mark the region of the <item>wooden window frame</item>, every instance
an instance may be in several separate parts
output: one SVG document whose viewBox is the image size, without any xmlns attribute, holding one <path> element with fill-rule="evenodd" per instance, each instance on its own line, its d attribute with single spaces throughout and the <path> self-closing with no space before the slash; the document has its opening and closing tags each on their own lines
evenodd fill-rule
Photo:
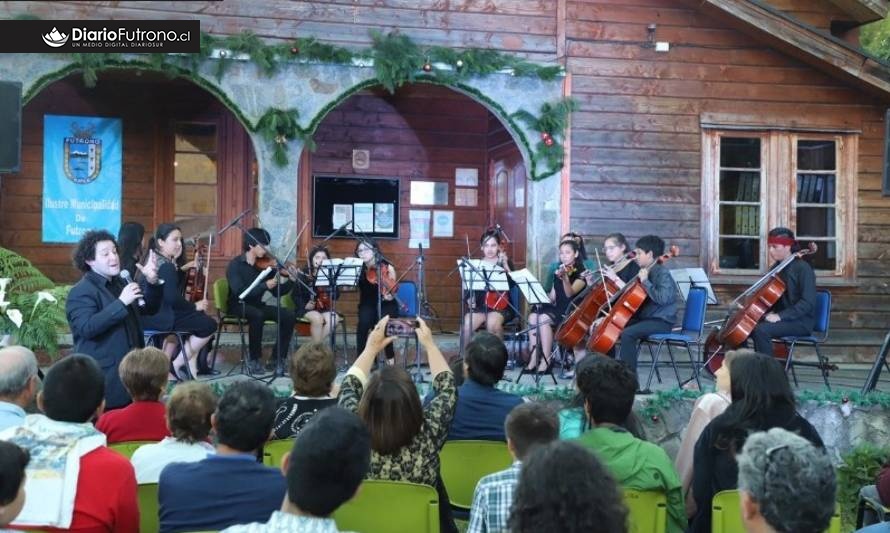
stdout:
<svg viewBox="0 0 890 533">
<path fill-rule="evenodd" d="M 758 277 L 768 271 L 770 264 L 767 253 L 766 234 L 770 227 L 785 226 L 796 230 L 797 192 L 797 141 L 802 140 L 834 140 L 836 152 L 836 230 L 837 258 L 835 271 L 816 270 L 820 282 L 856 283 L 856 253 L 858 214 L 856 207 L 858 180 L 857 156 L 858 152 L 858 135 L 854 133 L 816 132 L 769 129 L 746 129 L 702 127 L 702 261 L 709 274 L 720 278 L 746 280 L 752 277 Z M 720 140 L 724 137 L 756 137 L 761 139 L 761 168 L 760 269 L 721 269 L 719 265 L 719 196 Z"/>
</svg>

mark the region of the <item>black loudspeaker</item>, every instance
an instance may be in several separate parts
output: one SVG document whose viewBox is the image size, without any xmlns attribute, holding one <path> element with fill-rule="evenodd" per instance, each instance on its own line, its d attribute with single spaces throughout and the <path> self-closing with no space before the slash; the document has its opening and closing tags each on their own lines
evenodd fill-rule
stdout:
<svg viewBox="0 0 890 533">
<path fill-rule="evenodd" d="M 22 84 L 18 82 L 12 82 L 0 81 L 0 173 L 9 172 L 19 172 L 21 159 L 21 122 L 22 100 Z"/>
</svg>

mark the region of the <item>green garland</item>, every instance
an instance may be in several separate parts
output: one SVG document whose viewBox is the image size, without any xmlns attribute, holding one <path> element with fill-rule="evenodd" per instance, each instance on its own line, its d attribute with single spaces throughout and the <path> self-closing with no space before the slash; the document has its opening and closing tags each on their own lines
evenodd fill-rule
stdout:
<svg viewBox="0 0 890 533">
<path fill-rule="evenodd" d="M 300 128 L 298 124 L 299 112 L 295 109 L 282 110 L 278 109 L 270 109 L 257 121 L 256 130 L 273 149 L 273 162 L 282 168 L 288 164 L 287 149 L 287 142 L 297 138 L 302 139 L 306 147 L 314 151 L 315 143 L 311 136 Z"/>
<path fill-rule="evenodd" d="M 466 78 L 487 75 L 510 68 L 516 76 L 537 77 L 546 81 L 555 79 L 563 71 L 559 65 L 538 65 L 493 50 L 473 48 L 460 51 L 438 46 L 421 48 L 408 37 L 395 32 L 384 34 L 373 30 L 371 49 L 357 51 L 318 42 L 315 38 L 300 38 L 285 44 L 266 45 L 256 34 L 246 31 L 238 34 L 221 37 L 201 33 L 200 53 L 174 55 L 159 53 L 145 54 L 145 62 L 124 61 L 117 53 L 102 54 L 72 53 L 74 70 L 81 69 L 86 87 L 95 87 L 98 72 L 107 68 L 118 68 L 125 63 L 134 68 L 150 67 L 171 77 L 184 77 L 193 81 L 201 80 L 198 70 L 204 62 L 213 59 L 217 81 L 221 80 L 238 56 L 247 56 L 257 66 L 261 74 L 268 77 L 278 72 L 284 63 L 294 61 L 314 61 L 335 64 L 352 64 L 356 60 L 373 59 L 376 78 L 360 85 L 360 89 L 380 83 L 391 93 L 405 84 L 422 81 L 458 87 L 479 97 L 483 96 L 460 82 Z M 508 121 L 515 132 L 520 133 L 516 120 L 541 133 L 541 139 L 533 146 L 524 137 L 522 141 L 531 159 L 531 180 L 537 180 L 559 171 L 564 162 L 563 140 L 570 113 L 578 107 L 570 98 L 542 105 L 539 116 L 523 110 L 508 116 L 499 105 L 486 98 L 488 105 L 494 105 Z M 277 165 L 287 165 L 287 143 L 280 140 L 301 138 L 311 150 L 314 146 L 311 136 L 329 106 L 304 130 L 296 123 L 288 124 L 279 109 L 269 109 L 255 126 L 251 126 L 231 102 L 225 102 L 251 131 L 259 131 L 267 141 L 274 144 L 274 160 Z M 545 163 L 547 169 L 538 174 L 536 167 L 539 160 Z M 223 98 L 217 89 L 213 94 Z M 208 88 L 206 82 L 198 85 Z"/>
</svg>

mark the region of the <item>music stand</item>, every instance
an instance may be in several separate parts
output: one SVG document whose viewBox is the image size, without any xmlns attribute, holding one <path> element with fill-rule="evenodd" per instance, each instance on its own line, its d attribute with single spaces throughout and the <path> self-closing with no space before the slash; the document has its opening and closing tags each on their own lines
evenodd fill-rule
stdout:
<svg viewBox="0 0 890 533">
<path fill-rule="evenodd" d="M 552 379 L 555 386 L 558 382 L 553 374 L 550 355 L 543 352 L 541 338 L 541 306 L 551 303 L 549 296 L 541 284 L 527 268 L 516 271 L 510 272 L 510 276 L 517 285 L 528 303 L 539 318 L 535 325 L 523 331 L 527 332 L 534 328 L 536 332 L 537 340 L 535 348 L 539 355 L 547 364 L 547 373 Z M 516 382 L 520 381 L 522 376 L 528 372 L 527 366 L 523 365 Z M 535 371 L 535 386 L 540 385 L 541 374 Z M 530 352 L 529 357 L 534 357 Z M 537 359 L 539 365 L 541 359 Z"/>
<path fill-rule="evenodd" d="M 467 314 L 465 308 L 467 296 L 467 292 L 473 293 L 477 291 L 510 292 L 510 287 L 507 278 L 507 271 L 499 265 L 492 265 L 481 259 L 459 258 L 457 262 L 457 268 L 461 277 L 461 319 Z M 463 349 L 465 344 L 463 336 L 464 330 L 462 325 L 460 340 L 460 355 L 463 356 Z M 507 297 L 507 304 L 514 312 L 518 318 L 522 315 Z M 485 305 L 485 315 L 489 312 Z M 472 312 L 476 312 L 474 306 Z"/>
<path fill-rule="evenodd" d="M 356 288 L 362 263 L 359 258 L 347 257 L 343 259 L 329 259 L 323 260 L 315 280 L 315 287 L 329 287 L 331 306 L 328 319 L 330 324 L 329 339 L 331 351 L 335 353 L 336 330 L 340 321 L 334 321 L 336 314 L 336 302 L 339 297 L 339 288 Z M 348 366 L 348 347 L 344 345 L 343 352 L 343 366 L 337 370 L 345 370 Z"/>
<path fill-rule="evenodd" d="M 673 279 L 676 286 L 682 297 L 684 302 L 687 300 L 690 287 L 704 287 L 707 293 L 707 305 L 717 305 L 719 302 L 714 292 L 709 279 L 703 268 L 679 268 L 669 270 L 670 274 Z"/>
<path fill-rule="evenodd" d="M 890 372 L 890 365 L 887 361 L 888 353 L 890 353 L 890 332 L 885 337 L 883 342 L 879 350 L 873 365 L 866 379 L 861 392 L 863 395 L 876 389 L 880 376 L 883 367 L 887 367 Z"/>
</svg>

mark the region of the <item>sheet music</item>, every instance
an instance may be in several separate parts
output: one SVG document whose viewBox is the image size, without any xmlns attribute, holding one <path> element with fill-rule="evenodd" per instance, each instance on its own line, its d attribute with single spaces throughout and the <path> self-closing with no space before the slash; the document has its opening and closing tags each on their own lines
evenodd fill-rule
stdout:
<svg viewBox="0 0 890 533">
<path fill-rule="evenodd" d="M 507 280 L 507 273 L 503 268 L 498 265 L 492 265 L 480 259 L 464 259 L 462 258 L 457 260 L 460 274 L 465 290 L 472 291 L 484 291 L 489 290 L 501 292 L 509 291 L 509 284 Z"/>
<path fill-rule="evenodd" d="M 527 268 L 515 271 L 511 271 L 509 275 L 518 286 L 523 295 L 530 304 L 534 305 L 550 303 L 550 299 L 540 282 L 535 277 Z"/>
<path fill-rule="evenodd" d="M 680 268 L 676 269 L 670 269 L 669 271 L 675 283 L 680 291 L 684 301 L 688 300 L 688 294 L 689 290 L 692 286 L 703 287 L 707 292 L 707 303 L 714 305 L 718 303 L 718 301 L 706 272 L 701 268 Z"/>
<path fill-rule="evenodd" d="M 270 272 L 274 269 L 270 266 L 265 268 L 243 292 L 239 294 L 239 300 L 243 300 L 254 288 L 264 281 Z"/>
<path fill-rule="evenodd" d="M 330 286 L 333 277 L 336 276 L 336 286 L 347 286 L 351 287 L 357 285 L 362 263 L 362 259 L 355 257 L 347 257 L 345 258 L 335 258 L 323 260 L 317 274 L 315 282 L 315 287 L 326 287 Z"/>
</svg>

